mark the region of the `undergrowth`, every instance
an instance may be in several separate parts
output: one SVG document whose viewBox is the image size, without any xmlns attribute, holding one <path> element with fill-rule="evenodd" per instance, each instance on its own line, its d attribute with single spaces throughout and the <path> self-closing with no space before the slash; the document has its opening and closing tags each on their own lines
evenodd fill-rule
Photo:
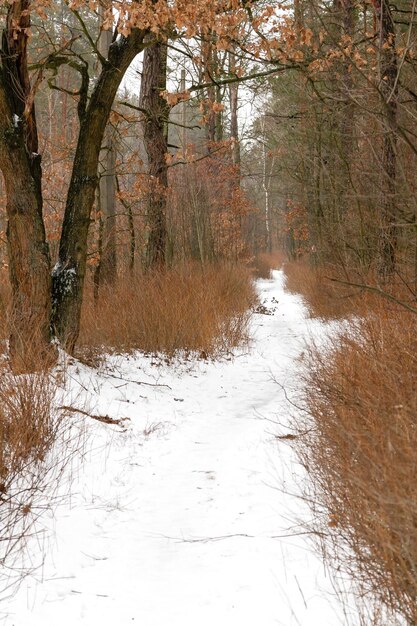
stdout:
<svg viewBox="0 0 417 626">
<path fill-rule="evenodd" d="M 215 265 L 204 268 L 196 264 L 187 264 L 176 268 L 120 278 L 115 286 L 101 288 L 98 301 L 94 302 L 91 288 L 87 290 L 82 313 L 81 333 L 79 340 L 79 348 L 95 348 L 99 350 L 113 350 L 125 352 L 139 350 L 151 353 L 162 353 L 171 357 L 179 351 L 203 353 L 208 356 L 215 356 L 247 341 L 248 335 L 249 308 L 254 304 L 256 297 L 249 271 L 235 265 Z"/>
<path fill-rule="evenodd" d="M 364 622 L 375 620 L 378 612 L 393 621 L 399 616 L 408 624 L 417 623 L 417 488 L 414 478 L 417 466 L 417 316 L 402 307 L 375 295 L 365 303 L 363 294 L 358 305 L 354 298 L 343 301 L 343 308 L 339 307 L 338 294 L 320 280 L 320 273 L 300 267 L 290 266 L 288 275 L 292 289 L 301 290 L 313 314 L 327 319 L 355 314 L 332 335 L 325 347 L 311 343 L 304 364 L 304 410 L 293 423 L 298 435 L 294 440 L 295 448 L 310 477 L 303 494 L 314 510 L 313 530 L 320 543 L 324 557 L 336 570 L 348 573 L 356 583 L 359 597 L 370 601 L 362 605 L 376 609 Z"/>
<path fill-rule="evenodd" d="M 15 376 L 4 368 L 0 373 L 0 562 L 2 566 L 0 573 L 0 593 L 3 598 L 7 590 L 18 584 L 30 566 L 23 556 L 27 538 L 38 531 L 37 522 L 52 503 L 60 483 L 60 478 L 71 456 L 68 445 L 73 439 L 72 427 L 65 415 L 56 411 L 54 406 L 57 387 L 57 383 L 49 371 L 40 368 L 39 372 L 25 375 Z M 62 446 L 57 450 L 56 443 L 57 439 L 61 440 Z"/>
<path fill-rule="evenodd" d="M 7 362 L 4 358 L 0 365 L 0 579 L 0 601 L 16 590 L 24 576 L 40 565 L 43 558 L 40 540 L 33 544 L 27 540 L 34 535 L 42 534 L 42 516 L 68 494 L 63 488 L 62 479 L 77 452 L 83 448 L 83 427 L 64 411 L 57 408 L 57 400 L 64 391 L 65 364 L 59 364 L 53 371 L 40 358 L 34 373 L 15 375 L 10 370 Z M 27 546 L 35 547 L 35 554 L 26 550 Z"/>
<path fill-rule="evenodd" d="M 354 287 L 343 284 L 345 281 L 349 282 L 350 278 L 338 268 L 334 266 L 318 267 L 312 266 L 306 261 L 291 261 L 284 264 L 285 282 L 285 288 L 292 293 L 301 294 L 311 317 L 327 320 L 343 318 L 351 314 L 360 312 L 370 298 L 370 294 L 359 291 Z"/>
<path fill-rule="evenodd" d="M 272 270 L 281 268 L 285 259 L 285 255 L 281 251 L 277 251 L 272 253 L 260 253 L 255 256 L 251 264 L 251 268 L 255 278 L 267 279 L 271 279 Z"/>
</svg>

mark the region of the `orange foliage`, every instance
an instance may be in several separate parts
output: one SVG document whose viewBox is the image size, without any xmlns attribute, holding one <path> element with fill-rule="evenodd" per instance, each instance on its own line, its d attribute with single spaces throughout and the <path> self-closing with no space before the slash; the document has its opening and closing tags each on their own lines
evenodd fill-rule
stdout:
<svg viewBox="0 0 417 626">
<path fill-rule="evenodd" d="M 208 146 L 211 152 L 206 158 L 185 164 L 179 168 L 172 168 L 170 173 L 169 220 L 171 230 L 177 235 L 175 243 L 178 249 L 191 251 L 191 256 L 198 255 L 202 261 L 212 259 L 247 260 L 252 256 L 246 241 L 245 232 L 248 216 L 258 209 L 251 205 L 239 183 L 239 174 L 238 167 L 232 164 L 230 158 L 230 141 L 212 143 Z M 186 151 L 191 153 L 192 149 Z"/>
<path fill-rule="evenodd" d="M 307 217 L 307 209 L 302 205 L 296 203 L 291 200 L 287 200 L 287 210 L 284 217 L 285 221 L 283 230 L 286 235 L 290 234 L 294 242 L 296 256 L 300 256 L 309 250 L 309 233 Z"/>
</svg>

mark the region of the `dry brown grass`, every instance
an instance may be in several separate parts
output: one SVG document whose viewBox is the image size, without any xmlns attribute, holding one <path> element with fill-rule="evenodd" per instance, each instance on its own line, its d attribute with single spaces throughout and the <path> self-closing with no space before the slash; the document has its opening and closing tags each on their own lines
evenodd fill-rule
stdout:
<svg viewBox="0 0 417 626">
<path fill-rule="evenodd" d="M 42 544 L 45 538 L 44 516 L 52 511 L 69 496 L 72 483 L 73 461 L 83 451 L 85 431 L 82 423 L 72 418 L 72 412 L 57 406 L 58 400 L 66 397 L 65 378 L 65 362 L 54 371 L 46 370 L 42 362 L 37 373 L 14 376 L 5 366 L 0 370 L 0 564 L 0 602 L 5 600 L 17 590 L 23 578 L 38 568 L 43 561 Z M 40 540 L 34 541 L 38 534 Z"/>
<path fill-rule="evenodd" d="M 292 261 L 284 264 L 283 268 L 286 276 L 285 286 L 288 291 L 302 295 L 311 317 L 327 320 L 344 318 L 352 313 L 356 314 L 362 312 L 371 299 L 371 295 L 355 288 L 343 285 L 339 280 L 356 282 L 354 278 L 346 276 L 335 266 L 315 267 L 304 261 Z M 362 277 L 359 282 L 367 282 Z"/>
<path fill-rule="evenodd" d="M 53 441 L 56 427 L 52 419 L 51 409 L 55 391 L 55 386 L 48 372 L 44 371 L 36 374 L 22 375 L 17 377 L 4 372 L 0 375 L 0 492 L 4 492 L 8 481 L 19 473 L 32 461 L 38 462 L 43 460 Z"/>
<path fill-rule="evenodd" d="M 6 340 L 8 336 L 8 319 L 9 315 L 10 293 L 10 287 L 8 275 L 4 269 L 0 271 L 0 343 Z"/>
<path fill-rule="evenodd" d="M 212 356 L 225 352 L 247 340 L 247 327 L 250 314 L 249 309 L 255 302 L 255 291 L 248 271 L 235 265 L 215 265 L 204 268 L 196 264 L 186 264 L 178 268 L 121 278 L 114 287 L 101 290 L 99 301 L 94 304 L 91 292 L 87 292 L 83 308 L 81 333 L 79 341 L 80 348 L 92 348 L 122 351 L 140 350 L 151 353 L 161 352 L 171 357 L 178 351 L 197 352 Z"/>
<path fill-rule="evenodd" d="M 38 373 L 16 376 L 3 369 L 0 373 L 0 559 L 3 567 L 0 573 L 0 593 L 3 594 L 6 589 L 17 584 L 27 572 L 15 566 L 15 560 L 25 545 L 25 541 L 29 534 L 35 532 L 36 521 L 50 504 L 64 466 L 67 460 L 65 450 L 61 450 L 57 458 L 50 457 L 49 453 L 57 437 L 66 429 L 62 416 L 54 415 L 53 406 L 56 384 L 48 371 L 43 370 Z"/>
<path fill-rule="evenodd" d="M 271 271 L 274 269 L 279 269 L 283 265 L 285 258 L 285 254 L 279 251 L 277 251 L 270 254 L 268 253 L 261 253 L 255 256 L 251 264 L 251 269 L 255 277 L 256 278 L 269 279 L 271 276 Z"/>
<path fill-rule="evenodd" d="M 363 596 L 377 599 L 385 609 L 403 617 L 408 624 L 417 624 L 417 483 L 415 479 L 417 467 L 417 316 L 379 300 L 371 313 L 361 321 L 351 325 L 326 349 L 311 348 L 306 369 L 305 402 L 307 410 L 302 420 L 298 419 L 296 426 L 300 433 L 295 444 L 300 457 L 311 478 L 309 490 L 305 494 L 315 511 L 315 530 L 321 539 L 325 555 L 336 565 L 354 577 Z"/>
</svg>

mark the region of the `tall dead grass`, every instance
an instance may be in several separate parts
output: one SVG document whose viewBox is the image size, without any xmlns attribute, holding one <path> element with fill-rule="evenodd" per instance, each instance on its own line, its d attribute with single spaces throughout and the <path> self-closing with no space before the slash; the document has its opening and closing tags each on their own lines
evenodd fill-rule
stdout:
<svg viewBox="0 0 417 626">
<path fill-rule="evenodd" d="M 3 568 L 0 572 L 0 589 L 1 593 L 10 583 L 10 577 L 16 576 L 19 581 L 22 571 L 14 569 L 13 562 L 20 551 L 40 514 L 40 510 L 49 505 L 49 499 L 54 491 L 54 486 L 49 484 L 52 472 L 57 481 L 56 470 L 65 455 L 61 453 L 58 461 L 46 458 L 63 426 L 63 418 L 54 415 L 53 406 L 56 389 L 56 384 L 48 371 L 44 369 L 38 373 L 16 376 L 5 370 L 0 372 L 0 558 Z M 48 487 L 49 495 L 47 502 L 43 492 Z"/>
<path fill-rule="evenodd" d="M 8 320 L 9 316 L 10 294 L 10 288 L 9 279 L 7 274 L 4 269 L 0 269 L 0 346 L 7 339 L 8 335 Z"/>
<path fill-rule="evenodd" d="M 368 293 L 343 284 L 343 280 L 349 282 L 349 277 L 338 268 L 334 266 L 312 266 L 308 262 L 301 260 L 286 262 L 283 267 L 286 279 L 285 284 L 286 289 L 292 293 L 301 294 L 311 317 L 327 320 L 332 319 L 340 319 L 352 314 L 361 313 L 373 297 Z M 367 282 L 362 279 L 358 282 Z"/>
<path fill-rule="evenodd" d="M 7 491 L 7 481 L 22 470 L 31 461 L 42 461 L 54 438 L 56 427 L 52 418 L 52 404 L 55 392 L 55 386 L 48 372 L 44 372 L 16 377 L 11 374 L 3 373 L 0 378 L 0 492 Z"/>
<path fill-rule="evenodd" d="M 253 273 L 256 278 L 266 279 L 270 279 L 272 270 L 278 269 L 283 265 L 285 258 L 284 252 L 276 251 L 272 253 L 260 253 L 255 256 L 251 264 L 251 268 Z"/>
<path fill-rule="evenodd" d="M 185 264 L 177 268 L 120 278 L 114 287 L 102 289 L 98 302 L 94 303 L 92 293 L 88 290 L 84 303 L 79 346 L 122 351 L 140 350 L 151 353 L 162 352 L 170 357 L 179 351 L 203 353 L 209 357 L 225 352 L 247 340 L 247 331 L 250 309 L 256 298 L 249 271 L 235 265 L 216 265 L 205 267 L 195 264 Z"/>
<path fill-rule="evenodd" d="M 352 324 L 324 349 L 313 345 L 310 349 L 305 370 L 305 414 L 295 425 L 301 435 L 295 440 L 296 450 L 310 477 L 305 495 L 315 511 L 315 530 L 321 539 L 324 554 L 331 562 L 354 578 L 363 597 L 376 598 L 387 611 L 402 617 L 409 625 L 417 623 L 417 433 L 417 316 L 378 299 L 367 316 Z"/>
<path fill-rule="evenodd" d="M 30 537 L 43 531 L 43 515 L 57 504 L 67 493 L 62 491 L 62 478 L 77 452 L 83 448 L 82 429 L 68 414 L 57 407 L 57 399 L 64 391 L 65 363 L 61 363 L 58 369 L 51 371 L 41 354 L 35 372 L 17 375 L 10 371 L 5 357 L 0 363 L 0 564 L 0 601 L 4 600 L 17 589 L 23 577 L 40 565 L 42 557 L 38 542 L 34 544 L 28 541 Z M 28 545 L 40 553 L 34 558 L 33 549 L 27 554 Z"/>
</svg>

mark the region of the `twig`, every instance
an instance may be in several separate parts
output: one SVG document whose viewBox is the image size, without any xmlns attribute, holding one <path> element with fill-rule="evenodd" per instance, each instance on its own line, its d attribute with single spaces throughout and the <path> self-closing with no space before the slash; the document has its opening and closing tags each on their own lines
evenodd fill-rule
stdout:
<svg viewBox="0 0 417 626">
<path fill-rule="evenodd" d="M 374 286 L 365 284 L 351 282 L 329 277 L 324 277 L 328 280 L 339 283 L 345 285 L 367 290 L 368 291 L 376 293 L 397 304 L 417 315 L 417 308 L 413 307 L 407 303 L 398 299 L 390 294 L 379 287 Z"/>
<path fill-rule="evenodd" d="M 131 383 L 139 385 L 145 385 L 155 387 L 163 387 L 172 390 L 172 389 L 169 385 L 165 384 L 152 383 L 141 381 L 137 381 L 129 379 L 124 378 L 120 376 L 117 376 L 113 374 L 106 374 L 106 376 L 110 377 L 127 382 L 127 383 Z"/>
<path fill-rule="evenodd" d="M 123 426 L 123 422 L 131 420 L 127 417 L 123 418 L 115 419 L 107 415 L 96 415 L 75 407 L 63 405 L 57 408 L 60 410 L 74 412 L 75 412 L 106 424 Z"/>
<path fill-rule="evenodd" d="M 252 539 L 263 538 L 276 540 L 277 539 L 282 539 L 315 534 L 313 535 L 325 536 L 325 534 L 314 530 L 309 531 L 303 531 L 269 536 L 257 535 L 253 535 L 245 533 L 237 533 L 211 537 L 195 538 L 174 537 L 163 535 L 166 539 L 169 539 L 184 543 L 205 543 L 221 541 L 236 538 L 247 538 Z"/>
</svg>

